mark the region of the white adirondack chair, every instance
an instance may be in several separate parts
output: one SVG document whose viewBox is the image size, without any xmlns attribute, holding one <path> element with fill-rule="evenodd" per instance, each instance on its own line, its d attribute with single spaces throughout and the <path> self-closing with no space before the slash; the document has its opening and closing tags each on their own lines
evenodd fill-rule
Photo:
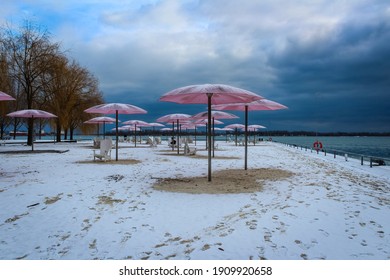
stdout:
<svg viewBox="0 0 390 280">
<path fill-rule="evenodd" d="M 100 160 L 105 160 L 103 161 L 111 160 L 111 154 L 112 144 L 112 140 L 110 139 L 105 139 L 100 141 L 100 153 L 97 153 L 95 149 L 93 152 L 94 152 L 94 162 L 97 157 Z"/>
<path fill-rule="evenodd" d="M 195 146 L 194 148 L 189 147 L 188 143 L 185 142 L 184 147 L 184 154 L 187 155 L 195 155 L 197 150 L 196 150 Z"/>
</svg>

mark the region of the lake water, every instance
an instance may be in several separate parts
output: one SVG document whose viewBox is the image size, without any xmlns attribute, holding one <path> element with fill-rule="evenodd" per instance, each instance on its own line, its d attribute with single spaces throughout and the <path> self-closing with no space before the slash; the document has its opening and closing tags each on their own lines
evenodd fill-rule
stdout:
<svg viewBox="0 0 390 280">
<path fill-rule="evenodd" d="M 376 137 L 372 136 L 362 137 L 351 136 L 329 137 L 295 136 L 260 136 L 265 140 L 272 138 L 273 141 L 294 145 L 311 148 L 316 141 L 320 141 L 323 145 L 323 149 L 329 152 L 347 153 L 352 154 L 385 158 L 390 162 L 390 137 Z M 219 141 L 225 141 L 226 137 L 224 136 L 219 136 L 215 139 Z M 196 137 L 200 140 L 205 140 L 205 136 Z M 234 135 L 230 137 L 234 140 Z M 251 135 L 249 139 L 254 139 Z M 242 134 L 239 138 L 243 138 Z"/>
<path fill-rule="evenodd" d="M 331 151 L 369 156 L 384 158 L 390 160 L 390 137 L 376 137 L 372 136 L 362 137 L 351 136 L 329 137 L 321 137 L 299 136 L 286 136 L 284 137 L 272 137 L 273 140 L 278 142 L 292 144 L 305 147 L 313 147 L 313 145 L 317 140 L 321 142 L 324 150 Z"/>
</svg>

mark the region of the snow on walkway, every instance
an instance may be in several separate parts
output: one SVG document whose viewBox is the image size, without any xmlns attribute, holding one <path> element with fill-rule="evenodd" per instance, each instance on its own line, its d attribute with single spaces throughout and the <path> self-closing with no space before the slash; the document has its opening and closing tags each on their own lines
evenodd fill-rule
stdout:
<svg viewBox="0 0 390 280">
<path fill-rule="evenodd" d="M 283 180 L 262 182 L 263 188 L 261 192 L 234 194 L 198 194 L 174 193 L 154 190 L 152 186 L 158 178 L 173 178 L 191 176 L 207 176 L 207 159 L 182 156 L 167 155 L 167 145 L 163 144 L 156 148 L 127 146 L 123 143 L 119 150 L 119 159 L 136 159 L 139 163 L 116 164 L 112 162 L 104 164 L 94 164 L 91 143 L 36 144 L 36 150 L 70 150 L 64 153 L 1 153 L 7 150 L 28 150 L 22 146 L 0 146 L 0 259 L 236 259 L 383 259 L 390 259 L 390 170 L 388 166 L 370 167 L 351 160 L 347 163 L 342 157 L 325 156 L 273 143 L 265 142 L 255 146 L 249 146 L 248 168 L 275 168 L 294 172 L 293 176 Z M 213 159 L 213 170 L 238 169 L 244 166 L 244 148 L 221 142 L 215 155 L 223 155 L 224 159 Z M 197 154 L 207 155 L 206 151 L 199 150 Z M 198 150 L 205 147 L 198 143 Z"/>
</svg>

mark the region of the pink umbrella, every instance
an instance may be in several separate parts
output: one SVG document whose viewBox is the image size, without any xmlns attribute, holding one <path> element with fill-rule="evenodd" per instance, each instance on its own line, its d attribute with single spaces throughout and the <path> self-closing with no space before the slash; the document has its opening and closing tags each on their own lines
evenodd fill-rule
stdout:
<svg viewBox="0 0 390 280">
<path fill-rule="evenodd" d="M 123 124 L 128 125 L 132 125 L 141 127 L 144 126 L 150 126 L 150 124 L 144 121 L 138 120 L 129 120 L 124 122 L 123 123 Z"/>
<path fill-rule="evenodd" d="M 227 125 L 225 128 L 235 129 L 236 128 L 241 128 L 239 129 L 244 128 L 245 128 L 245 125 L 241 124 L 229 124 L 231 125 Z"/>
<path fill-rule="evenodd" d="M 221 111 L 211 111 L 211 115 L 213 119 L 229 119 L 240 118 L 237 116 L 236 115 Z M 192 116 L 191 118 L 194 119 L 207 119 L 208 117 L 208 111 L 205 111 Z"/>
<path fill-rule="evenodd" d="M 6 115 L 10 117 L 25 118 L 31 118 L 33 123 L 35 117 L 36 118 L 56 118 L 57 116 L 53 114 L 42 110 L 32 109 L 28 109 L 24 110 L 16 111 L 8 114 Z M 32 141 L 32 151 L 34 150 L 33 143 L 35 141 Z"/>
<path fill-rule="evenodd" d="M 256 131 L 258 129 L 265 128 L 267 128 L 261 125 L 248 125 L 248 129 L 252 131 Z"/>
<path fill-rule="evenodd" d="M 172 123 L 173 125 L 173 132 L 174 130 L 174 124 L 176 121 L 177 125 L 177 154 L 179 154 L 179 122 L 185 120 L 189 120 L 191 117 L 191 115 L 179 113 L 172 113 L 174 114 L 169 114 L 161 117 L 156 120 L 157 122 L 161 122 Z M 174 149 L 174 145 L 172 145 L 172 152 Z"/>
<path fill-rule="evenodd" d="M 145 114 L 148 112 L 136 106 L 128 104 L 118 103 L 107 103 L 109 104 L 105 104 L 97 105 L 85 110 L 85 112 L 90 113 L 112 114 L 116 114 L 116 161 L 118 161 L 118 114 Z"/>
<path fill-rule="evenodd" d="M 202 85 L 191 85 L 173 90 L 163 95 L 159 100 L 162 101 L 173 102 L 183 104 L 208 104 L 208 147 L 211 147 L 211 104 L 222 104 L 238 102 L 250 102 L 264 98 L 252 92 L 242 89 L 226 85 L 218 84 L 206 84 Z M 208 151 L 208 181 L 211 181 L 211 148 Z"/>
<path fill-rule="evenodd" d="M 16 99 L 11 96 L 5 93 L 0 91 L 0 101 L 7 101 L 14 100 Z"/>
<path fill-rule="evenodd" d="M 104 125 L 104 129 L 103 134 L 105 138 L 105 125 L 106 123 L 111 124 L 115 122 L 117 120 L 114 118 L 103 116 L 101 117 L 96 117 L 91 119 L 84 122 L 86 124 L 98 124 L 98 135 L 99 133 L 99 124 L 103 124 Z M 120 122 L 120 120 L 117 121 Z"/>
<path fill-rule="evenodd" d="M 245 166 L 245 170 L 247 170 L 247 139 L 248 135 L 247 131 L 248 123 L 248 111 L 261 110 L 272 110 L 287 109 L 287 107 L 279 103 L 265 99 L 261 99 L 253 102 L 247 103 L 226 104 L 218 105 L 213 106 L 213 109 L 220 110 L 234 110 L 245 111 Z"/>
<path fill-rule="evenodd" d="M 155 127 L 162 127 L 166 126 L 160 123 L 155 122 L 153 123 L 149 123 L 150 126 L 153 127 L 153 131 Z"/>
<path fill-rule="evenodd" d="M 208 124 L 208 119 L 201 119 L 194 121 L 195 124 L 206 125 Z M 223 122 L 218 120 L 216 120 L 215 119 L 214 124 L 223 124 Z"/>
<path fill-rule="evenodd" d="M 134 132 L 135 142 L 134 140 L 135 146 L 136 148 L 137 138 L 136 131 L 138 131 L 137 129 L 137 125 L 140 129 L 140 127 L 145 127 L 150 126 L 150 124 L 144 121 L 138 120 L 131 120 L 123 122 L 123 124 L 128 125 L 133 125 L 135 127 Z"/>
</svg>

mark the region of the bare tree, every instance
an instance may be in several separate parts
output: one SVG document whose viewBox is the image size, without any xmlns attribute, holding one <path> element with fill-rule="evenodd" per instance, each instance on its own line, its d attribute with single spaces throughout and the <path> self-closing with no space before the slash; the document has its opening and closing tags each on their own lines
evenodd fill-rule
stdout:
<svg viewBox="0 0 390 280">
<path fill-rule="evenodd" d="M 7 60 L 6 51 L 4 43 L 4 39 L 3 34 L 0 33 L 0 90 L 14 97 L 17 98 L 18 92 L 15 89 L 15 84 L 13 80 L 10 76 L 9 66 L 11 66 Z M 21 125 L 21 120 L 15 119 L 11 119 L 5 115 L 17 109 L 20 102 L 16 99 L 16 101 L 6 102 L 0 102 L 0 138 L 4 137 L 5 130 L 13 123 L 14 127 L 14 138 L 15 136 L 16 129 Z"/>
<path fill-rule="evenodd" d="M 29 22 L 25 22 L 24 26 L 19 30 L 16 31 L 10 28 L 5 31 L 5 36 L 3 43 L 6 50 L 6 58 L 9 63 L 9 69 L 10 77 L 19 85 L 21 94 L 20 99 L 24 99 L 27 109 L 30 109 L 37 105 L 39 94 L 42 94 L 42 77 L 49 67 L 53 60 L 59 53 L 59 44 L 54 44 L 50 42 L 48 31 L 42 31 L 39 27 L 35 26 Z M 31 119 L 28 123 L 28 145 L 32 145 L 33 125 Z"/>
</svg>

